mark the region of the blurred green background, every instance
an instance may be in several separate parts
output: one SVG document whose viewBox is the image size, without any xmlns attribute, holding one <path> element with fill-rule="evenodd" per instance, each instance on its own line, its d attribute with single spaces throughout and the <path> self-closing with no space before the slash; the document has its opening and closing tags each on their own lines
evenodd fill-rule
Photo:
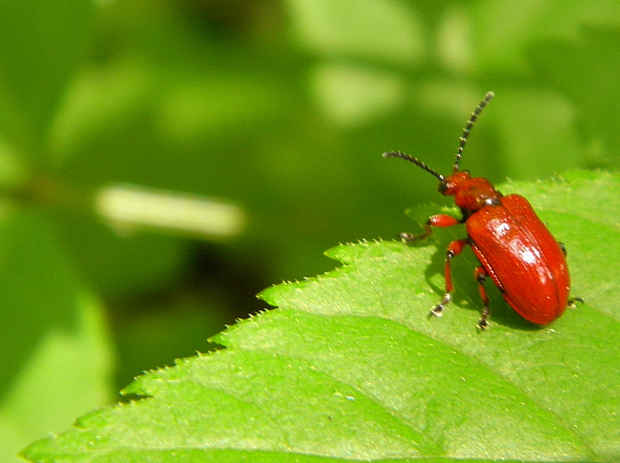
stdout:
<svg viewBox="0 0 620 463">
<path fill-rule="evenodd" d="M 488 89 L 497 95 L 473 132 L 461 166 L 493 181 L 546 179 L 569 168 L 617 170 L 620 166 L 620 3 L 616 0 L 562 2 L 547 0 L 490 1 L 322 0 L 3 0 L 0 21 L 0 365 L 0 435 L 8 437 L 0 452 L 9 461 L 20 447 L 51 431 L 65 430 L 80 413 L 117 400 L 116 391 L 144 370 L 172 364 L 174 359 L 210 349 L 205 339 L 240 318 L 265 308 L 254 295 L 269 284 L 308 277 L 334 268 L 322 252 L 340 242 L 395 237 L 398 232 L 416 229 L 403 210 L 420 202 L 450 203 L 436 194 L 437 179 L 402 161 L 381 159 L 382 151 L 399 149 L 422 159 L 441 172 L 448 172 L 465 120 Z M 220 235 L 183 226 L 170 231 L 169 212 L 160 212 L 162 223 L 143 228 L 110 224 L 97 202 L 107 187 L 125 184 L 144 187 L 156 201 L 188 195 L 207 208 L 216 197 L 245 223 Z M 173 208 L 183 217 L 201 212 L 187 212 L 174 202 Z"/>
</svg>

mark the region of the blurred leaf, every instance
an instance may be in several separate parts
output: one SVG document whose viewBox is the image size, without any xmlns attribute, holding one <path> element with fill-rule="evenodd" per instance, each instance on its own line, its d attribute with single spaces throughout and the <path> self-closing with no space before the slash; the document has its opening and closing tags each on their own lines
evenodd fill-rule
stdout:
<svg viewBox="0 0 620 463">
<path fill-rule="evenodd" d="M 494 69 L 522 73 L 527 73 L 528 65 L 525 52 L 530 44 L 544 40 L 554 39 L 575 40 L 580 37 L 582 26 L 588 24 L 613 25 L 618 26 L 620 22 L 620 4 L 614 0 L 600 0 L 596 2 L 581 1 L 565 2 L 558 0 L 539 1 L 535 0 L 522 0 L 498 3 L 491 0 L 486 0 L 476 3 L 471 12 L 473 31 L 479 39 L 475 46 L 479 72 L 487 72 Z M 484 30 L 484 34 L 476 33 Z"/>
<path fill-rule="evenodd" d="M 576 168 L 581 166 L 583 151 L 582 145 L 574 130 L 578 119 L 577 108 L 566 99 L 552 92 L 541 92 L 531 89 L 527 92 L 516 88 L 507 89 L 497 98 L 491 111 L 484 116 L 493 120 L 503 153 L 494 160 L 493 167 L 497 167 L 500 163 L 503 171 L 509 172 L 511 177 L 523 180 L 531 180 L 550 177 L 562 169 Z"/>
<path fill-rule="evenodd" d="M 618 204 L 606 201 L 589 210 L 590 201 L 602 189 L 614 198 L 620 193 L 620 177 L 606 174 L 568 173 L 566 181 L 505 186 L 516 191 L 529 190 L 541 216 L 568 248 L 575 295 L 583 296 L 589 303 L 569 310 L 550 327 L 537 328 L 521 318 L 502 301 L 497 291 L 491 292 L 493 316 L 489 331 L 479 334 L 475 328 L 480 305 L 470 263 L 456 268 L 457 291 L 454 303 L 442 319 L 427 319 L 428 310 L 443 292 L 442 259 L 446 236 L 435 236 L 440 246 L 409 247 L 393 242 L 360 243 L 332 248 L 327 254 L 345 264 L 339 269 L 306 281 L 275 286 L 264 291 L 260 297 L 279 308 L 243 321 L 213 339 L 226 349 L 177 362 L 177 366 L 141 376 L 124 391 L 144 397 L 132 403 L 94 412 L 80 419 L 72 431 L 34 443 L 25 453 L 34 461 L 265 461 L 466 461 L 516 460 L 521 461 L 616 461 L 620 456 L 620 416 L 616 413 L 619 400 L 620 346 L 610 341 L 620 336 L 617 296 L 620 267 L 607 257 L 619 253 Z M 466 264 L 472 255 L 459 260 Z M 601 253 L 600 242 L 607 244 Z"/>
<path fill-rule="evenodd" d="M 185 295 L 185 297 L 171 300 L 163 299 L 129 302 L 134 313 L 132 317 L 123 319 L 116 331 L 116 338 L 118 355 L 124 362 L 118 370 L 116 383 L 123 388 L 139 374 L 164 365 L 172 365 L 177 358 L 194 355 L 197 351 L 204 352 L 215 347 L 207 342 L 207 337 L 217 333 L 230 322 L 230 317 L 220 309 L 226 305 L 221 300 L 205 301 L 197 297 L 191 298 Z"/>
<path fill-rule="evenodd" d="M 102 222 L 80 214 L 58 214 L 55 218 L 68 254 L 86 279 L 95 285 L 103 296 L 112 298 L 137 292 L 141 293 L 168 284 L 172 284 L 181 276 L 188 257 L 188 242 L 175 237 L 152 233 L 118 234 Z"/>
<path fill-rule="evenodd" d="M 532 45 L 528 56 L 536 66 L 543 79 L 547 80 L 554 88 L 561 89 L 579 108 L 574 120 L 575 134 L 581 138 L 587 155 L 584 167 L 602 167 L 618 170 L 620 166 L 620 157 L 617 147 L 620 143 L 620 106 L 616 103 L 620 98 L 620 88 L 617 84 L 617 77 L 620 73 L 620 24 L 615 27 L 587 27 L 582 30 L 583 39 L 579 41 L 547 41 Z"/>
<path fill-rule="evenodd" d="M 399 107 L 406 93 L 406 86 L 404 80 L 391 73 L 380 73 L 359 67 L 339 65 L 327 65 L 317 68 L 312 80 L 312 85 L 317 96 L 318 103 L 322 105 L 326 114 L 335 122 L 344 126 L 356 126 L 362 123 L 370 121 L 393 111 L 394 107 Z"/>
<path fill-rule="evenodd" d="M 403 2 L 392 0 L 385 1 L 373 0 L 343 0 L 336 2 L 325 0 L 316 0 L 310 3 L 298 0 L 289 0 L 285 3 L 289 9 L 295 34 L 303 45 L 321 54 L 334 57 L 353 57 L 397 63 L 409 67 L 413 63 L 420 61 L 424 53 L 422 24 L 414 9 Z"/>
<path fill-rule="evenodd" d="M 38 214 L 12 209 L 4 203 L 0 225 L 0 317 L 2 321 L 0 328 L 0 357 L 0 415 L 0 461 L 16 461 L 15 453 L 33 438 L 43 436 L 52 429 L 69 425 L 76 415 L 108 402 L 111 397 L 111 350 L 101 307 L 99 303 L 66 263 L 66 258 L 49 223 Z"/>
<path fill-rule="evenodd" d="M 8 133 L 13 142 L 29 155 L 39 155 L 45 139 L 46 129 L 69 80 L 84 52 L 91 29 L 95 3 L 91 0 L 4 0 L 0 20 L 0 122 L 3 132 Z"/>
</svg>

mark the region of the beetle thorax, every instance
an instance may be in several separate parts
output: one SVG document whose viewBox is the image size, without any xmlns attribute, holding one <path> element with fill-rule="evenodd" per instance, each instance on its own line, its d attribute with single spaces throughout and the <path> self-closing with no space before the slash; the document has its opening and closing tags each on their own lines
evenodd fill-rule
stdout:
<svg viewBox="0 0 620 463">
<path fill-rule="evenodd" d="M 458 171 L 448 176 L 440 183 L 439 190 L 442 194 L 455 196 L 455 202 L 457 206 L 463 210 L 473 212 L 478 210 L 485 206 L 497 204 L 502 195 L 489 181 L 482 177 L 472 178 L 468 171 Z"/>
</svg>

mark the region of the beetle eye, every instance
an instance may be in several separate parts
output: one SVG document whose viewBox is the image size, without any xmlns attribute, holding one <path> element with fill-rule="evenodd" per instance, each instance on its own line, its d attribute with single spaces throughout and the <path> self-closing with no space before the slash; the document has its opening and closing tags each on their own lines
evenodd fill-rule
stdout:
<svg viewBox="0 0 620 463">
<path fill-rule="evenodd" d="M 448 187 L 446 181 L 442 181 L 439 183 L 438 190 L 441 194 L 445 194 L 446 191 Z"/>
</svg>

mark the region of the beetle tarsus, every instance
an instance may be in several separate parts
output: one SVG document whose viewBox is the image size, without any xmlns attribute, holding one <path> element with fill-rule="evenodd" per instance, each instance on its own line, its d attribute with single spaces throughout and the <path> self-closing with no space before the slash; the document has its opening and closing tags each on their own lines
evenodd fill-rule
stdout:
<svg viewBox="0 0 620 463">
<path fill-rule="evenodd" d="M 406 244 L 424 239 L 428 236 L 426 233 L 420 234 L 414 234 L 410 233 L 404 232 L 398 235 L 401 240 L 402 243 Z"/>
<path fill-rule="evenodd" d="M 489 307 L 485 305 L 482 310 L 481 317 L 477 325 L 478 328 L 482 331 L 486 330 L 488 327 L 488 319 L 490 312 L 488 308 Z"/>
<path fill-rule="evenodd" d="M 567 251 L 566 247 L 563 242 L 558 242 L 559 245 L 565 257 L 566 255 L 567 257 Z"/>
<path fill-rule="evenodd" d="M 443 313 L 444 306 L 440 304 L 436 304 L 438 305 L 433 306 L 429 313 L 429 318 L 436 317 L 440 317 L 444 314 Z"/>
<path fill-rule="evenodd" d="M 410 234 L 412 233 L 403 232 L 398 235 L 402 242 L 405 243 L 409 243 L 418 239 L 418 235 Z"/>
<path fill-rule="evenodd" d="M 406 244 L 406 243 L 410 243 L 415 241 L 422 240 L 426 238 L 432 234 L 432 228 L 430 222 L 430 218 L 424 225 L 424 230 L 421 234 L 416 234 L 404 232 L 398 235 L 402 242 Z"/>
<path fill-rule="evenodd" d="M 488 275 L 488 274 L 484 266 L 479 266 L 474 271 L 474 276 L 479 286 L 479 291 L 480 297 L 483 303 L 483 307 L 481 313 L 481 317 L 477 325 L 478 329 L 485 331 L 488 327 L 488 320 L 490 313 L 490 311 L 488 307 L 490 302 L 485 289 L 484 283 Z"/>
<path fill-rule="evenodd" d="M 579 297 L 573 297 L 568 300 L 568 307 L 574 308 L 575 306 L 576 308 L 576 302 L 585 303 L 585 301 L 583 298 Z"/>
<path fill-rule="evenodd" d="M 430 317 L 434 316 L 439 317 L 443 316 L 443 311 L 446 305 L 449 304 L 452 298 L 450 293 L 445 293 L 441 301 L 432 308 L 429 314 Z"/>
</svg>

